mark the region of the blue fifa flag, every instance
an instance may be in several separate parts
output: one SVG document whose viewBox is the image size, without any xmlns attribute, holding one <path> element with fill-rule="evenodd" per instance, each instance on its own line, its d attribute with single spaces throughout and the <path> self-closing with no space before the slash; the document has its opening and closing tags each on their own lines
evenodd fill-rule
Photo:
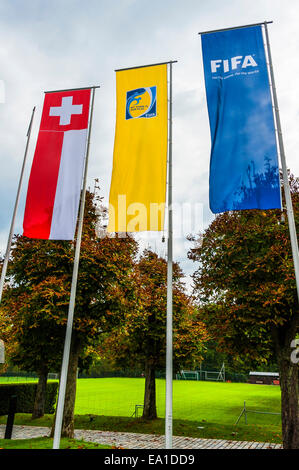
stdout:
<svg viewBox="0 0 299 470">
<path fill-rule="evenodd" d="M 207 100 L 211 135 L 210 184 L 210 208 L 213 213 L 235 210 L 254 209 L 268 209 L 281 208 L 281 199 L 277 149 L 271 94 L 261 26 L 255 26 L 210 33 L 202 35 L 202 48 Z"/>
</svg>

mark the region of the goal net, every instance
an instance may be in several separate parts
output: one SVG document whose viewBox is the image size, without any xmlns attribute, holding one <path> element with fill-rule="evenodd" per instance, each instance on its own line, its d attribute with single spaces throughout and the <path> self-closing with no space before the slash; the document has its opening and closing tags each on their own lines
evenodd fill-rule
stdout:
<svg viewBox="0 0 299 470">
<path fill-rule="evenodd" d="M 195 371 L 181 370 L 176 376 L 177 380 L 200 380 L 200 376 L 199 372 Z"/>
<path fill-rule="evenodd" d="M 194 380 L 215 381 L 220 381 L 225 382 L 225 366 L 223 362 L 221 369 L 217 371 L 213 371 L 205 370 L 200 369 L 199 371 L 181 370 L 180 372 L 176 374 L 176 379 L 179 380 Z"/>
</svg>

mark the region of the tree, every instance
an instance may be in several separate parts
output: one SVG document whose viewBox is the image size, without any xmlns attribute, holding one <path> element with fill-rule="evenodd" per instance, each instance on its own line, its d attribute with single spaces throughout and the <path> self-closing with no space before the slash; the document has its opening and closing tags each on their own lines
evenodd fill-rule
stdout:
<svg viewBox="0 0 299 470">
<path fill-rule="evenodd" d="M 298 365 L 291 361 L 291 343 L 298 332 L 298 304 L 293 263 L 286 215 L 279 210 L 260 211 L 256 210 L 220 213 L 203 234 L 202 242 L 196 243 L 189 253 L 189 258 L 200 264 L 193 276 L 195 291 L 202 319 L 206 324 L 211 337 L 216 340 L 220 349 L 231 354 L 237 359 L 252 365 L 263 364 L 273 361 L 278 364 L 281 384 L 283 444 L 285 448 L 299 448 L 298 393 Z M 297 230 L 299 225 L 299 180 L 291 176 L 290 181 Z"/>
<path fill-rule="evenodd" d="M 16 347 L 13 334 L 13 326 L 10 321 L 9 317 L 0 309 L 0 340 L 3 341 L 4 349 L 5 363 L 3 364 L 0 363 L 0 374 L 6 371 L 9 365 L 10 357 Z"/>
<path fill-rule="evenodd" d="M 5 298 L 2 309 L 11 324 L 10 335 L 14 339 L 15 345 L 14 349 L 10 353 L 10 361 L 22 370 L 36 372 L 39 378 L 32 417 L 33 419 L 38 418 L 44 415 L 44 407 L 45 403 L 47 379 L 49 371 L 57 371 L 61 360 L 64 335 L 63 334 L 63 328 L 57 324 L 55 320 L 44 313 L 50 311 L 53 303 L 58 301 L 62 296 L 66 295 L 62 281 L 53 276 L 41 282 L 29 291 L 20 286 L 9 289 L 6 292 Z"/>
<path fill-rule="evenodd" d="M 100 347 L 101 354 L 111 359 L 119 366 L 126 367 L 139 367 L 144 370 L 145 378 L 145 385 L 143 419 L 153 419 L 157 418 L 156 401 L 155 374 L 159 370 L 165 370 L 166 338 L 166 319 L 167 265 L 166 261 L 150 250 L 145 250 L 136 266 L 135 274 L 136 288 L 138 301 L 127 311 L 124 319 L 115 329 L 113 334 L 109 333 Z M 193 361 L 200 361 L 202 357 L 203 345 L 207 338 L 206 331 L 202 322 L 197 320 L 191 300 L 186 294 L 182 280 L 183 274 L 178 264 L 174 263 L 173 268 L 173 298 L 174 370 L 177 370 L 187 364 L 193 365 Z"/>
<path fill-rule="evenodd" d="M 19 348 L 17 360 L 25 366 L 38 370 L 56 366 L 60 371 L 70 293 L 74 254 L 74 243 L 65 241 L 32 240 L 18 235 L 12 249 L 9 271 L 11 283 L 6 289 L 2 308 L 6 309 L 7 314 L 11 313 Z M 84 356 L 89 347 L 98 342 L 98 337 L 101 331 L 106 331 L 113 325 L 114 317 L 123 311 L 130 296 L 129 290 L 130 276 L 133 269 L 137 244 L 131 237 L 121 238 L 98 237 L 95 230 L 105 215 L 97 210 L 98 197 L 87 191 L 75 310 L 62 431 L 62 435 L 70 437 L 74 436 L 74 411 L 77 371 L 80 357 Z M 15 301 L 19 298 L 20 302 Z"/>
</svg>

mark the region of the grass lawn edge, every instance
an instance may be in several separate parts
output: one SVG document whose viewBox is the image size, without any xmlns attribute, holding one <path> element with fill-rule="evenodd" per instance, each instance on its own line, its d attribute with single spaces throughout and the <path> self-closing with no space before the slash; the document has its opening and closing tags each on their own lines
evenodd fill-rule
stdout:
<svg viewBox="0 0 299 470">
<path fill-rule="evenodd" d="M 173 435 L 185 437 L 209 439 L 217 439 L 256 442 L 267 442 L 273 444 L 281 444 L 281 427 L 273 425 L 262 425 L 214 423 L 203 421 L 193 421 L 178 419 L 173 419 Z M 133 418 L 114 416 L 103 416 L 89 414 L 85 415 L 75 415 L 75 429 L 86 430 L 95 430 L 146 434 L 165 435 L 165 420 L 161 418 L 151 421 L 144 420 L 141 418 Z M 15 425 L 30 426 L 51 427 L 53 422 L 53 415 L 47 415 L 38 419 L 32 420 L 30 414 L 16 414 L 14 423 Z M 2 416 L 0 419 L 0 424 L 6 424 L 6 417 Z"/>
<path fill-rule="evenodd" d="M 38 450 L 43 449 L 53 449 L 53 438 L 47 437 L 37 437 L 39 438 L 21 439 L 0 439 L 0 456 L 1 454 L 1 450 L 18 449 L 34 449 Z M 111 446 L 86 441 L 82 440 L 65 438 L 61 438 L 60 445 L 60 449 L 65 450 L 71 450 L 76 449 L 80 450 L 91 449 L 111 449 Z"/>
</svg>

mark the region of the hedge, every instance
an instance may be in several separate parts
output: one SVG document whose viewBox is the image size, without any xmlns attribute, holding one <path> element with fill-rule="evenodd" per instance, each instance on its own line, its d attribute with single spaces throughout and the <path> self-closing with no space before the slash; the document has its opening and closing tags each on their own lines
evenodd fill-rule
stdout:
<svg viewBox="0 0 299 470">
<path fill-rule="evenodd" d="M 37 387 L 37 383 L 16 383 L 14 384 L 0 384 L 0 416 L 7 415 L 8 414 L 9 402 L 11 395 L 17 395 L 16 413 L 33 413 L 34 403 Z M 50 414 L 54 413 L 57 395 L 58 387 L 58 382 L 48 382 L 47 385 L 45 405 L 45 414 Z"/>
</svg>

